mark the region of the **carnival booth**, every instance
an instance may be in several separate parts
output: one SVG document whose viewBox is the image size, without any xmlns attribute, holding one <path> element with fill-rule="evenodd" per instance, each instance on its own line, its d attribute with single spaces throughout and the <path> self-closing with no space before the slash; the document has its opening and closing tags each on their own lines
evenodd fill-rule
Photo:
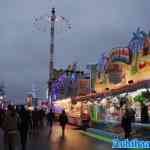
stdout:
<svg viewBox="0 0 150 150">
<path fill-rule="evenodd" d="M 98 73 L 96 80 L 95 89 L 97 93 L 101 93 L 107 91 L 111 93 L 112 97 L 108 100 L 107 104 L 104 108 L 106 114 L 105 117 L 106 119 L 103 118 L 103 120 L 116 121 L 116 122 L 120 120 L 123 109 L 125 104 L 131 111 L 132 108 L 135 112 L 135 124 L 142 127 L 146 126 L 148 127 L 149 118 L 150 92 L 141 91 L 141 94 L 136 94 L 140 91 L 138 90 L 143 88 L 147 89 L 150 88 L 150 34 L 145 32 L 139 28 L 133 34 L 133 36 L 127 46 L 121 47 L 113 48 L 106 54 L 102 55 L 101 60 L 99 64 L 99 68 Z M 115 96 L 119 99 L 119 103 L 120 107 L 114 104 L 113 100 Z M 92 109 L 97 110 L 98 104 L 96 107 L 93 103 Z M 123 97 L 120 96 L 122 93 L 127 95 Z M 95 115 L 94 119 L 100 121 Z M 138 124 L 139 121 L 142 124 Z M 126 99 L 128 100 L 123 100 Z"/>
<path fill-rule="evenodd" d="M 79 125 L 77 126 L 82 126 L 83 122 L 87 122 L 86 121 L 88 122 L 90 119 L 89 111 L 88 104 L 89 106 L 88 101 L 85 101 L 81 102 L 83 101 L 79 101 L 75 104 L 72 104 L 72 109 L 70 113 L 70 121 L 74 124 Z M 76 114 L 78 115 L 73 115 Z"/>
<path fill-rule="evenodd" d="M 53 103 L 54 105 L 56 115 L 59 116 L 63 109 L 64 110 L 65 110 L 68 116 L 69 122 L 70 123 L 78 126 L 82 126 L 82 122 L 83 120 L 87 120 L 89 119 L 89 115 L 88 104 L 86 100 L 85 102 L 86 98 L 85 96 L 84 99 L 84 101 L 80 100 L 84 97 L 81 98 L 82 97 L 78 97 L 75 99 L 67 98 L 62 100 L 58 100 Z"/>
<path fill-rule="evenodd" d="M 82 102 L 77 102 L 76 104 L 72 104 L 71 107 L 71 109 L 69 113 L 68 112 L 69 121 L 72 125 L 73 124 L 80 126 L 81 124 L 81 112 Z"/>
<path fill-rule="evenodd" d="M 64 109 L 65 111 L 67 114 L 67 116 L 71 109 L 71 98 L 65 98 L 67 99 L 58 100 L 53 102 L 54 111 L 57 118 L 57 120 L 60 114 L 61 114 Z"/>
</svg>

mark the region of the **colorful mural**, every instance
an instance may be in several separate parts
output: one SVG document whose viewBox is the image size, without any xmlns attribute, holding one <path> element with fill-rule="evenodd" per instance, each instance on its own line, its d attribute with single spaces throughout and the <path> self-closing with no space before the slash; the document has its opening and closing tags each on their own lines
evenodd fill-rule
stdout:
<svg viewBox="0 0 150 150">
<path fill-rule="evenodd" d="M 125 74 L 123 70 L 123 68 L 122 64 L 115 64 L 111 63 L 108 67 L 107 71 L 108 73 L 108 78 L 110 83 L 116 84 L 121 82 Z"/>
<path fill-rule="evenodd" d="M 133 36 L 129 42 L 128 46 L 124 47 L 114 48 L 111 50 L 109 54 L 101 56 L 101 61 L 99 61 L 98 67 L 98 72 L 96 82 L 95 90 L 98 92 L 103 92 L 114 89 L 118 89 L 121 87 L 129 85 L 129 84 L 131 80 L 133 84 L 134 83 L 141 81 L 150 79 L 150 32 L 148 33 L 145 32 L 139 28 L 134 33 L 133 31 Z"/>
</svg>

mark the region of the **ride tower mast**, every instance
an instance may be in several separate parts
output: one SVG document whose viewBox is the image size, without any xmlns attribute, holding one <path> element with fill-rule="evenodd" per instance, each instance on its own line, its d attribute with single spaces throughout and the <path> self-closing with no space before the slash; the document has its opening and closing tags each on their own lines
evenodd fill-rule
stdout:
<svg viewBox="0 0 150 150">
<path fill-rule="evenodd" d="M 55 43 L 54 45 L 55 35 L 55 23 L 56 17 L 55 13 L 55 9 L 53 6 L 51 13 L 52 14 L 50 20 L 51 18 L 50 27 L 50 47 L 49 56 L 50 54 L 49 59 L 49 74 L 48 89 L 48 101 L 49 99 L 51 106 L 52 104 L 52 91 L 51 93 L 52 88 L 52 84 L 54 77 L 54 73 L 53 75 L 54 69 L 54 49 Z"/>
</svg>

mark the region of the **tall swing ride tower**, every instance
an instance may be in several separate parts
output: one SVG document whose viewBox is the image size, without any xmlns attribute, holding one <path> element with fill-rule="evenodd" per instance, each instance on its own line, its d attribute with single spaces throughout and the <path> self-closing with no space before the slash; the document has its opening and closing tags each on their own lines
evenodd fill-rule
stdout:
<svg viewBox="0 0 150 150">
<path fill-rule="evenodd" d="M 51 94 L 52 96 L 51 92 L 53 79 L 54 77 L 53 78 L 54 66 L 54 45 L 55 47 L 54 43 L 55 29 L 55 22 L 56 18 L 55 13 L 55 8 L 53 7 L 51 12 L 52 14 L 50 18 L 51 19 L 50 24 L 51 25 L 50 28 L 50 38 L 51 36 L 50 45 L 50 50 L 49 55 L 50 53 L 49 60 L 49 73 L 48 88 L 48 98 L 50 101 L 52 105 L 52 98 Z"/>
<path fill-rule="evenodd" d="M 38 30 L 47 31 L 47 28 L 50 33 L 50 39 L 49 56 L 49 60 L 48 71 L 49 69 L 48 78 L 48 99 L 52 105 L 52 85 L 54 78 L 54 60 L 55 38 L 55 34 L 58 33 L 62 32 L 63 30 L 66 31 L 68 30 L 66 29 L 71 29 L 71 25 L 67 19 L 65 17 L 61 16 L 56 16 L 56 10 L 54 6 L 51 10 L 51 14 L 46 14 L 37 18 L 35 18 L 34 23 L 34 24 Z"/>
</svg>

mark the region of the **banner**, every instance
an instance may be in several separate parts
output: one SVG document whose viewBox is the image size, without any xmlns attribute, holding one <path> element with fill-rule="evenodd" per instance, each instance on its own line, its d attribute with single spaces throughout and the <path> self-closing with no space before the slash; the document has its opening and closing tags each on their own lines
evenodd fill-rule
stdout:
<svg viewBox="0 0 150 150">
<path fill-rule="evenodd" d="M 111 61 L 114 62 L 118 61 L 123 62 L 129 64 L 131 63 L 131 53 L 129 48 L 116 48 L 112 49 L 112 51 L 110 55 Z"/>
</svg>

